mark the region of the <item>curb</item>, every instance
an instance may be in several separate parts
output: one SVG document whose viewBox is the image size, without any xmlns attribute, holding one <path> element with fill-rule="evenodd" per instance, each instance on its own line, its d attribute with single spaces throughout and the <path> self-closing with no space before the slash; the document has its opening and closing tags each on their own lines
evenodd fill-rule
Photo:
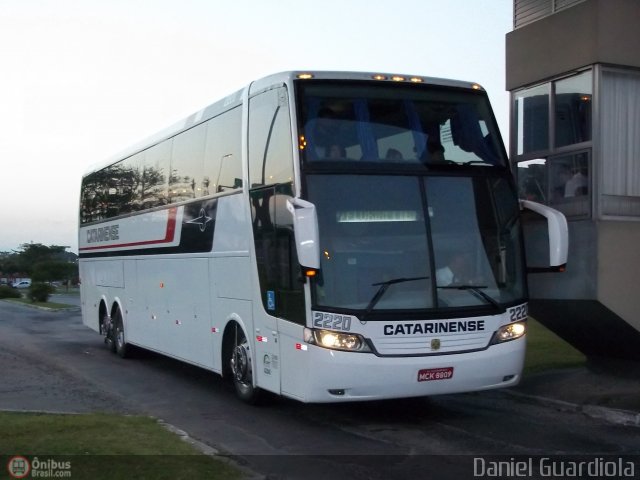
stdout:
<svg viewBox="0 0 640 480">
<path fill-rule="evenodd" d="M 53 308 L 37 305 L 20 302 L 11 301 L 11 299 L 0 299 L 0 301 L 3 301 L 12 305 L 24 306 L 33 309 L 42 310 L 40 311 L 59 312 L 70 311 L 78 309 L 79 311 L 80 307 L 78 306 L 66 304 L 67 306 L 59 308 Z"/>
<path fill-rule="evenodd" d="M 205 455 L 213 457 L 232 466 L 237 469 L 242 473 L 245 480 L 263 480 L 267 477 L 256 472 L 241 463 L 232 456 L 221 454 L 219 450 L 191 437 L 187 432 L 161 419 L 156 418 L 158 424 L 172 433 L 180 437 L 181 440 L 186 442 Z"/>
<path fill-rule="evenodd" d="M 534 395 L 508 390 L 503 391 L 509 395 L 533 401 L 541 404 L 581 413 L 591 418 L 602 420 L 612 424 L 625 426 L 640 427 L 640 413 L 634 411 L 624 410 L 607 407 L 586 404 L 582 405 L 552 398 Z"/>
<path fill-rule="evenodd" d="M 217 456 L 221 453 L 216 449 L 210 446 L 191 437 L 190 437 L 188 433 L 171 424 L 168 423 L 161 419 L 157 419 L 157 421 L 162 427 L 180 437 L 184 441 L 192 446 L 202 453 L 208 456 Z"/>
</svg>

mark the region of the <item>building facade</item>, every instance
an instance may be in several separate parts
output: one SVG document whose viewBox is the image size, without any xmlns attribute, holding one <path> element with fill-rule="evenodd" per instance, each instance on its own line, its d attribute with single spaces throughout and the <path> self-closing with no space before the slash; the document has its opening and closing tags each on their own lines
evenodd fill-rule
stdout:
<svg viewBox="0 0 640 480">
<path fill-rule="evenodd" d="M 547 204 L 563 212 L 569 221 L 570 247 L 568 268 L 564 274 L 533 274 L 529 276 L 532 315 L 588 355 L 640 359 L 640 27 L 640 0 L 514 0 L 514 30 L 506 36 L 506 85 L 511 94 L 510 154 L 518 179 L 521 197 Z"/>
</svg>

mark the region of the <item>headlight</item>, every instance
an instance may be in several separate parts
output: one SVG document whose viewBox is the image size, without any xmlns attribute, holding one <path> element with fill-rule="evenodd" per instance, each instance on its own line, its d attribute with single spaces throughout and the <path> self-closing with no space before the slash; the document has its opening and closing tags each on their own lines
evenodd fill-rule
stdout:
<svg viewBox="0 0 640 480">
<path fill-rule="evenodd" d="M 363 336 L 353 333 L 347 333 L 325 330 L 310 329 L 306 328 L 304 332 L 305 342 L 330 349 L 346 351 L 369 352 L 371 351 Z"/>
<path fill-rule="evenodd" d="M 493 338 L 490 344 L 496 344 L 505 342 L 517 339 L 525 335 L 526 331 L 526 322 L 515 322 L 503 326 L 498 329 L 495 333 Z"/>
</svg>

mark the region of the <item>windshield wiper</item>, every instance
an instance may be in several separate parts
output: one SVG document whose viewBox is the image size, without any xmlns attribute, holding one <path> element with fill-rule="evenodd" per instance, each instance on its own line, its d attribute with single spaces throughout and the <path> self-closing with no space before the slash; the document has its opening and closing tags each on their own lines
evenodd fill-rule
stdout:
<svg viewBox="0 0 640 480">
<path fill-rule="evenodd" d="M 375 306 L 386 292 L 389 286 L 400 283 L 421 280 L 429 279 L 429 276 L 424 276 L 420 277 L 406 277 L 393 279 L 383 282 L 373 283 L 372 286 L 378 286 L 380 287 L 376 292 L 368 304 L 363 315 L 363 318 L 369 315 Z"/>
<path fill-rule="evenodd" d="M 470 290 L 471 291 L 479 296 L 489 304 L 493 306 L 502 313 L 503 309 L 497 301 L 487 294 L 481 289 L 489 288 L 485 285 L 465 285 L 461 284 L 459 285 L 436 286 L 438 287 L 436 288 L 443 289 Z"/>
</svg>

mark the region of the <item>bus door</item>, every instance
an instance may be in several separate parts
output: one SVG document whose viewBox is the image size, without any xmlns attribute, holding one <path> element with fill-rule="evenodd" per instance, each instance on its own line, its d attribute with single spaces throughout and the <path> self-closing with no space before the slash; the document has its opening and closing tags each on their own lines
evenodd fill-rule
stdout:
<svg viewBox="0 0 640 480">
<path fill-rule="evenodd" d="M 268 89 L 250 98 L 249 103 L 248 132 L 249 180 L 253 230 L 261 301 L 254 304 L 254 320 L 256 340 L 255 368 L 259 386 L 280 392 L 283 340 L 283 332 L 278 325 L 289 326 L 290 321 L 304 325 L 305 316 L 303 286 L 300 267 L 297 261 L 292 214 L 287 208 L 287 201 L 294 196 L 293 181 L 294 177 L 292 135 L 287 89 L 281 84 Z M 286 339 L 290 337 L 290 329 L 284 328 Z"/>
<path fill-rule="evenodd" d="M 293 225 L 293 218 L 287 207 L 287 200 L 292 198 L 292 184 L 281 184 L 251 191 L 253 226 L 257 267 L 260 286 L 261 304 L 256 305 L 254 320 L 256 340 L 255 369 L 260 387 L 268 389 L 280 389 L 281 359 L 280 355 L 281 343 L 279 322 L 293 323 L 303 325 L 305 321 L 304 294 L 301 271 L 297 258 Z"/>
</svg>

